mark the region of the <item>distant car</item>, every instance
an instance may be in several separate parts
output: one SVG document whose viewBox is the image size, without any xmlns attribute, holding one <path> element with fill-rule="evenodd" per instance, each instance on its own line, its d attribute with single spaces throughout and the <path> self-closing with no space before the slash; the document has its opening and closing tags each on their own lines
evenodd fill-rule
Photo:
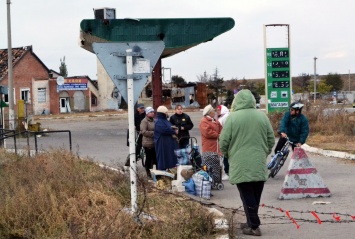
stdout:
<svg viewBox="0 0 355 239">
<path fill-rule="evenodd" d="M 316 99 L 321 99 L 322 98 L 322 94 L 320 92 L 316 92 Z M 312 99 L 314 98 L 314 92 L 311 92 L 309 97 Z"/>
</svg>

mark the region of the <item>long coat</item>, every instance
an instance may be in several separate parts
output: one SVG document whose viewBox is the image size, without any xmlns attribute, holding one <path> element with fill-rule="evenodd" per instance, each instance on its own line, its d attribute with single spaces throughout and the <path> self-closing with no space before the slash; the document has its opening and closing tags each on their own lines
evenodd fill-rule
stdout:
<svg viewBox="0 0 355 239">
<path fill-rule="evenodd" d="M 265 113 L 260 111 L 255 108 L 255 98 L 249 90 L 241 90 L 236 96 L 232 105 L 232 111 L 227 119 L 220 136 L 220 148 L 223 154 L 228 158 L 230 167 L 229 170 L 229 179 L 231 184 L 237 184 L 245 182 L 251 182 L 266 181 L 268 177 L 267 174 L 267 165 L 266 158 L 270 153 L 274 145 L 275 141 L 273 130 L 270 122 Z"/>
<path fill-rule="evenodd" d="M 172 124 L 168 121 L 165 114 L 157 112 L 157 119 L 155 123 L 154 134 L 154 143 L 155 145 L 157 162 L 158 166 L 157 165 L 158 170 L 165 170 L 171 168 L 176 167 L 177 161 L 176 155 L 173 150 L 178 149 L 178 145 L 177 140 L 172 136 L 175 135 L 175 130 L 171 128 Z"/>
<path fill-rule="evenodd" d="M 210 117 L 206 116 L 204 116 L 201 120 L 199 125 L 201 136 L 202 148 L 202 152 L 219 152 L 218 139 L 222 129 L 222 126 L 218 120 L 215 120 Z"/>
<path fill-rule="evenodd" d="M 154 119 L 147 116 L 141 121 L 140 127 L 141 133 L 143 136 L 142 143 L 143 147 L 152 148 L 154 148 L 154 128 L 155 124 L 154 123 Z"/>
</svg>

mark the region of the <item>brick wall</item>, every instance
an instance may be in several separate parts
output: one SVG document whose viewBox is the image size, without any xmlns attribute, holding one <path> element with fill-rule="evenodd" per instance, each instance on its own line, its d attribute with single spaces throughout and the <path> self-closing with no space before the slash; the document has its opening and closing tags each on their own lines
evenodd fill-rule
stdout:
<svg viewBox="0 0 355 239">
<path fill-rule="evenodd" d="M 32 79 L 49 79 L 49 74 L 47 70 L 35 56 L 31 54 L 31 51 L 28 51 L 22 58 L 13 68 L 13 85 L 15 89 L 15 96 L 14 94 L 15 104 L 14 108 L 15 114 L 15 118 L 17 114 L 17 107 L 16 103 L 21 99 L 21 89 L 29 89 L 30 93 L 29 95 L 30 101 L 27 105 L 27 114 L 33 114 L 34 112 L 33 102 L 34 96 L 33 94 L 36 94 L 36 89 L 32 89 Z M 2 85 L 8 85 L 8 74 L 2 81 Z M 8 111 L 8 108 L 5 109 Z"/>
</svg>

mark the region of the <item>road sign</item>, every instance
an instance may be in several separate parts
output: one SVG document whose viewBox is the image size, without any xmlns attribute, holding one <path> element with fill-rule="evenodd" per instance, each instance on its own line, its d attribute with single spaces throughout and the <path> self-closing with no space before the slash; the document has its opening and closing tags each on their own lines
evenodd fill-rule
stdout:
<svg viewBox="0 0 355 239">
<path fill-rule="evenodd" d="M 8 87 L 3 85 L 0 85 L 0 94 L 6 94 L 4 95 L 8 94 Z"/>
<path fill-rule="evenodd" d="M 163 52 L 165 45 L 163 41 L 154 41 L 152 42 L 131 42 L 109 43 L 93 43 L 93 49 L 95 53 L 110 77 L 122 95 L 126 102 L 128 102 L 127 91 L 127 79 L 132 76 L 127 75 L 126 60 L 127 54 L 125 50 L 132 49 L 133 67 L 133 78 L 134 98 L 134 102 L 138 101 L 139 96 L 145 85 L 155 65 Z"/>
</svg>

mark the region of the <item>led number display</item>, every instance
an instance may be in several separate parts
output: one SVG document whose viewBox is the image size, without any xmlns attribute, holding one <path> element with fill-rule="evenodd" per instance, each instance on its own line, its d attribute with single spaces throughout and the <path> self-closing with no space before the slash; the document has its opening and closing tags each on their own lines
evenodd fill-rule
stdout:
<svg viewBox="0 0 355 239">
<path fill-rule="evenodd" d="M 272 78 L 289 78 L 289 71 L 273 71 L 272 74 Z"/>
<path fill-rule="evenodd" d="M 273 88 L 289 88 L 289 81 L 273 81 L 272 84 Z"/>
<path fill-rule="evenodd" d="M 285 61 L 272 61 L 271 65 L 273 69 L 274 68 L 288 68 L 289 66 L 289 61 L 287 60 L 283 60 Z"/>
<path fill-rule="evenodd" d="M 275 51 L 271 51 L 271 57 L 274 58 L 285 58 L 289 57 L 289 51 L 287 50 L 273 50 Z"/>
</svg>

